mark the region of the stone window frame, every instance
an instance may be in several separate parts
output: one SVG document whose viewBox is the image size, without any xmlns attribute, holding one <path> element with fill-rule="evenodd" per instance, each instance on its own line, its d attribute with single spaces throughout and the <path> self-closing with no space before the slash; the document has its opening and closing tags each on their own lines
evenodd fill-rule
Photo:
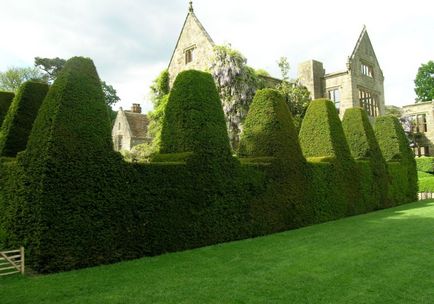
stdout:
<svg viewBox="0 0 434 304">
<path fill-rule="evenodd" d="M 333 87 L 327 88 L 327 98 L 333 102 L 339 114 L 340 111 L 341 97 L 341 88 L 340 86 L 337 86 Z M 336 96 L 336 92 L 338 93 Z M 337 101 L 336 99 L 337 96 Z M 335 93 L 332 93 L 333 92 Z"/>
<path fill-rule="evenodd" d="M 411 115 L 411 119 L 414 123 L 412 125 L 412 132 L 415 133 L 424 133 L 428 131 L 427 126 L 427 121 L 426 116 L 427 118 L 427 113 L 423 112 L 419 112 L 421 113 L 415 113 Z"/>
<path fill-rule="evenodd" d="M 374 72 L 373 65 L 365 61 L 361 60 L 360 63 L 360 71 L 362 75 L 372 78 L 374 78 Z"/>
<path fill-rule="evenodd" d="M 194 50 L 196 49 L 196 45 L 194 44 L 184 49 L 183 54 L 184 52 L 184 61 L 186 65 L 194 61 Z"/>
<path fill-rule="evenodd" d="M 379 114 L 378 98 L 378 94 L 375 92 L 368 89 L 362 87 L 358 87 L 359 97 L 359 106 L 365 110 L 369 116 L 373 117 L 377 117 Z"/>
</svg>

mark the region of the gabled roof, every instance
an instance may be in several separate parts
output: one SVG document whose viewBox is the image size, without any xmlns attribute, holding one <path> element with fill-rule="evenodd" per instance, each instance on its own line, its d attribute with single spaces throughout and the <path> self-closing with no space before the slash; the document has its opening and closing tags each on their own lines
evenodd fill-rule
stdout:
<svg viewBox="0 0 434 304">
<path fill-rule="evenodd" d="M 129 111 L 124 111 L 125 116 L 129 125 L 129 126 L 131 133 L 131 137 L 143 139 L 147 138 L 147 132 L 149 121 L 146 115 L 144 114 L 131 112 Z"/>
<path fill-rule="evenodd" d="M 369 44 L 370 48 L 371 48 L 374 55 L 375 60 L 379 67 L 379 63 L 377 58 L 373 47 L 368 34 L 367 30 L 366 25 L 364 25 L 362 30 L 357 41 L 357 42 L 349 59 L 352 60 L 354 59 L 355 55 L 359 49 L 362 42 L 365 37 L 366 37 L 367 41 Z"/>
<path fill-rule="evenodd" d="M 216 45 L 201 23 L 195 14 L 192 5 L 191 1 L 189 11 L 187 15 L 180 33 L 178 37 L 178 39 L 174 49 L 168 66 L 170 66 L 171 63 L 173 59 L 175 52 L 178 47 L 179 42 L 187 22 L 189 18 L 192 18 L 193 20 L 197 25 L 203 34 L 212 46 Z"/>
</svg>

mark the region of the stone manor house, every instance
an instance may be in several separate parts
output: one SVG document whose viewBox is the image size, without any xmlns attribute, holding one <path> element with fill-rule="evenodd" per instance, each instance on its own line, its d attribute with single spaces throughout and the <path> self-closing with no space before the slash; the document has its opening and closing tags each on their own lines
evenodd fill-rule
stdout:
<svg viewBox="0 0 434 304">
<path fill-rule="evenodd" d="M 333 100 L 342 117 L 345 109 L 355 107 L 363 107 L 368 113 L 372 117 L 384 114 L 385 107 L 384 92 L 384 77 L 369 37 L 366 27 L 364 27 L 351 54 L 348 58 L 345 70 L 331 73 L 326 73 L 322 63 L 315 60 L 310 60 L 300 64 L 298 68 L 298 77 L 301 83 L 308 88 L 313 99 L 326 98 Z M 207 70 L 212 57 L 215 44 L 212 39 L 196 16 L 191 1 L 189 10 L 168 66 L 170 78 L 170 84 L 172 84 L 178 73 L 184 70 L 190 69 Z"/>
<path fill-rule="evenodd" d="M 384 114 L 385 109 L 384 90 L 384 77 L 369 37 L 366 27 L 364 27 L 351 54 L 348 58 L 345 70 L 327 74 L 322 62 L 310 60 L 300 64 L 298 68 L 298 76 L 300 83 L 307 87 L 313 99 L 322 98 L 327 98 L 333 101 L 342 118 L 346 108 L 363 107 L 372 118 Z M 177 74 L 184 70 L 193 69 L 205 71 L 209 69 L 211 58 L 213 57 L 215 43 L 195 14 L 191 0 L 188 12 L 170 60 L 168 67 L 170 87 L 172 86 Z M 118 126 L 116 121 L 113 131 L 113 138 L 115 149 L 131 149 L 128 144 L 122 144 L 130 135 L 122 134 L 121 129 L 115 130 Z M 274 83 L 276 79 L 270 77 L 269 82 Z M 118 115 L 124 115 L 128 112 L 124 112 Z"/>
</svg>

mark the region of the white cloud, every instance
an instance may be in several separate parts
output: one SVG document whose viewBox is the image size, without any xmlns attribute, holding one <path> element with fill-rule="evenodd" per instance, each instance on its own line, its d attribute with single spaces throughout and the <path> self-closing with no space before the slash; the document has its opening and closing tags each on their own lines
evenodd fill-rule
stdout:
<svg viewBox="0 0 434 304">
<path fill-rule="evenodd" d="M 297 2 L 273 0 L 264 1 L 198 0 L 194 2 L 196 14 L 216 43 L 230 42 L 246 56 L 253 67 L 266 69 L 278 77 L 276 61 L 280 56 L 287 56 L 292 66 L 292 77 L 296 75 L 297 64 L 308 59 L 322 60 L 327 71 L 342 70 L 365 23 L 385 77 L 385 87 L 386 103 L 400 105 L 410 103 L 414 101 L 413 80 L 420 64 L 433 59 L 434 49 L 432 12 L 434 7 L 431 1 L 423 0 L 386 2 L 370 0 L 361 1 L 337 0 L 322 1 L 306 0 Z M 35 1 L 27 0 L 0 0 L 2 38 L 0 42 L 0 71 L 12 65 L 21 66 L 32 65 L 34 56 L 67 58 L 78 55 L 90 57 L 94 60 L 101 78 L 114 86 L 122 99 L 121 106 L 129 107 L 132 102 L 141 102 L 145 110 L 151 108 L 150 102 L 144 98 L 152 81 L 167 64 L 186 15 L 188 0 L 162 0 L 158 1 L 128 0 L 124 1 L 104 0 L 91 1 L 81 0 L 60 1 L 48 0 Z"/>
</svg>

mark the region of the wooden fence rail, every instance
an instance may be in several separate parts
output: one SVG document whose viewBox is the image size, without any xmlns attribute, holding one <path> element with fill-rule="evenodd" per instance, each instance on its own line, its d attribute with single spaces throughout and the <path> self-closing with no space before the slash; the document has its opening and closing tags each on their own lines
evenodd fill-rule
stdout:
<svg viewBox="0 0 434 304">
<path fill-rule="evenodd" d="M 419 192 L 418 195 L 418 200 L 433 199 L 434 197 L 434 193 L 432 192 Z"/>
<path fill-rule="evenodd" d="M 13 274 L 18 273 L 24 274 L 25 270 L 25 260 L 24 247 L 21 247 L 19 250 L 0 251 L 0 276 L 4 276 Z"/>
</svg>

